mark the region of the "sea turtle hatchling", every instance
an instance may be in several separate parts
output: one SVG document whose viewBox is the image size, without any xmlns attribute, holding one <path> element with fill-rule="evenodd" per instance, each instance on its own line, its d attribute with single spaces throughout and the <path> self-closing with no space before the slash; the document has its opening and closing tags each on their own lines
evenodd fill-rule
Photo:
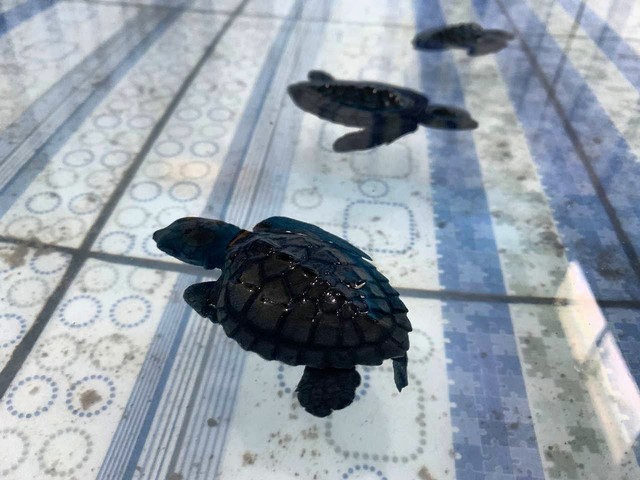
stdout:
<svg viewBox="0 0 640 480">
<path fill-rule="evenodd" d="M 222 272 L 218 280 L 191 285 L 184 291 L 184 299 L 197 313 L 221 325 L 225 333 L 242 347 L 268 360 L 278 360 L 291 366 L 304 365 L 305 370 L 296 390 L 301 405 L 311 414 L 323 417 L 352 403 L 360 378 L 355 365 L 379 365 L 386 359 L 392 359 L 396 386 L 399 391 L 408 384 L 407 369 L 408 333 L 413 329 L 406 315 L 407 309 L 387 280 L 372 264 L 368 255 L 346 241 L 316 226 L 284 217 L 271 217 L 257 224 L 251 232 L 218 220 L 189 217 L 179 219 L 152 235 L 158 248 L 182 261 L 209 269 L 219 268 Z"/>
<path fill-rule="evenodd" d="M 454 130 L 466 130 L 478 128 L 478 124 L 466 110 L 444 105 L 431 105 L 427 97 L 413 90 L 379 82 L 337 80 L 327 73 L 314 70 L 308 73 L 308 81 L 299 82 L 288 86 L 288 93 L 298 107 L 323 119 L 346 126 L 361 127 L 359 131 L 346 134 L 335 141 L 333 145 L 334 152 L 343 152 L 364 150 L 392 142 L 402 136 L 415 131 L 419 124 L 431 128 Z"/>
<path fill-rule="evenodd" d="M 476 23 L 460 23 L 447 26 L 427 29 L 418 33 L 414 38 L 412 43 L 416 49 L 423 50 L 440 50 L 452 48 L 466 49 L 469 56 L 479 56 L 497 52 L 505 48 L 510 40 L 514 39 L 514 35 L 507 31 L 496 29 L 485 29 L 480 25 Z"/>
</svg>

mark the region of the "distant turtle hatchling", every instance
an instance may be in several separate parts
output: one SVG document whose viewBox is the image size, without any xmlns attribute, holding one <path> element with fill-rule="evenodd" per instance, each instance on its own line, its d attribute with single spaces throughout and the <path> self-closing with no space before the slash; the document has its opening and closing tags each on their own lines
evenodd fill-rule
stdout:
<svg viewBox="0 0 640 480">
<path fill-rule="evenodd" d="M 184 300 L 200 315 L 222 325 L 225 333 L 242 347 L 268 360 L 277 360 L 292 366 L 305 365 L 304 373 L 296 389 L 299 402 L 311 414 L 321 417 L 352 404 L 360 379 L 356 365 L 380 365 L 386 359 L 392 359 L 395 383 L 399 391 L 407 385 L 407 355 L 411 325 L 406 315 L 407 311 L 397 292 L 371 262 L 368 255 L 346 241 L 316 226 L 284 217 L 272 217 L 261 222 L 250 232 L 221 221 L 201 218 L 182 218 L 152 235 L 159 249 L 185 262 L 208 269 L 221 268 L 220 280 L 191 285 L 184 291 Z"/>
<path fill-rule="evenodd" d="M 451 48 L 466 49 L 468 56 L 479 56 L 497 52 L 507 47 L 510 40 L 514 39 L 514 35 L 507 31 L 496 29 L 485 29 L 480 25 L 476 23 L 460 23 L 447 26 L 427 29 L 422 31 L 415 36 L 413 40 L 414 47 L 419 50 L 442 50 Z"/>
</svg>

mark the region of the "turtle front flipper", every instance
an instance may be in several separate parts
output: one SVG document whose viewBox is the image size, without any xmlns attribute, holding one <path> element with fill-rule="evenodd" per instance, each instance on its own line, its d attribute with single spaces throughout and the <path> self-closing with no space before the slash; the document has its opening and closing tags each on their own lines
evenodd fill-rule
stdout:
<svg viewBox="0 0 640 480">
<path fill-rule="evenodd" d="M 307 76 L 309 81 L 323 83 L 329 83 L 335 80 L 331 75 L 323 71 L 319 70 L 310 70 Z"/>
<path fill-rule="evenodd" d="M 296 389 L 298 399 L 303 408 L 309 413 L 318 417 L 327 417 L 332 411 L 343 409 L 352 403 L 355 397 L 356 389 L 360 383 L 361 379 L 355 368 L 347 369 L 337 369 L 333 368 L 319 369 L 306 367 L 303 375 Z"/>
<path fill-rule="evenodd" d="M 219 288 L 220 288 L 219 282 L 213 281 L 208 282 L 198 283 L 192 285 L 185 289 L 183 296 L 185 302 L 199 314 L 203 317 L 210 319 L 213 323 L 217 323 L 216 304 L 220 292 Z"/>
<path fill-rule="evenodd" d="M 385 144 L 391 143 L 400 137 L 416 130 L 417 126 L 417 122 L 404 122 L 399 124 L 395 122 L 389 122 L 389 124 L 382 124 L 355 132 L 348 133 L 337 139 L 333 145 L 333 150 L 340 153 L 347 152 L 365 150 Z"/>
<path fill-rule="evenodd" d="M 394 358 L 393 360 L 394 380 L 398 391 L 402 391 L 402 389 L 408 385 L 408 377 L 407 370 L 408 358 L 406 354 L 402 357 Z"/>
</svg>

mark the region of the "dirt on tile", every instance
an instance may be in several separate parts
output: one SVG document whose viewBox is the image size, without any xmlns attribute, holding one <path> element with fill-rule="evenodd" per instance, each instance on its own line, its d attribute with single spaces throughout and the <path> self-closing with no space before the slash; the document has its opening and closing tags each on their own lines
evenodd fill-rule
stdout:
<svg viewBox="0 0 640 480">
<path fill-rule="evenodd" d="M 255 462 L 257 458 L 257 454 L 253 453 L 249 451 L 246 451 L 243 455 L 243 466 L 249 465 L 253 465 Z"/>
<path fill-rule="evenodd" d="M 437 480 L 433 477 L 425 465 L 419 470 L 418 475 L 418 477 L 422 480 Z"/>
<path fill-rule="evenodd" d="M 83 410 L 87 410 L 96 403 L 103 399 L 95 390 L 91 389 L 86 391 L 81 394 L 80 399 L 81 405 Z"/>
<path fill-rule="evenodd" d="M 0 257 L 8 264 L 10 268 L 16 268 L 21 266 L 26 263 L 26 257 L 28 253 L 29 249 L 26 245 L 16 245 L 13 250 L 9 253 L 0 253 Z"/>
</svg>

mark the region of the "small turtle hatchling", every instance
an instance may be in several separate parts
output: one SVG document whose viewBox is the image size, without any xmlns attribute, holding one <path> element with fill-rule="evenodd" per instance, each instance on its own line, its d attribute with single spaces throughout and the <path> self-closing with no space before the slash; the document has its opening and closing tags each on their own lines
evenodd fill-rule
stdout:
<svg viewBox="0 0 640 480">
<path fill-rule="evenodd" d="M 387 280 L 372 264 L 368 255 L 346 241 L 316 226 L 284 217 L 271 217 L 257 224 L 251 232 L 218 220 L 188 217 L 179 219 L 152 235 L 159 249 L 182 261 L 209 269 L 222 269 L 219 280 L 190 285 L 184 292 L 184 300 L 200 315 L 222 325 L 224 332 L 244 349 L 258 354 L 266 360 L 278 360 L 291 366 L 304 365 L 305 370 L 296 390 L 299 401 L 308 413 L 321 417 L 352 404 L 360 379 L 356 365 L 379 365 L 386 359 L 392 359 L 395 384 L 400 392 L 408 383 L 407 370 L 408 333 L 413 329 L 406 315 L 407 309 Z"/>
<path fill-rule="evenodd" d="M 370 81 L 337 80 L 324 71 L 313 70 L 308 73 L 308 80 L 290 85 L 287 93 L 298 107 L 323 119 L 339 124 L 360 128 L 360 130 L 348 133 L 337 139 L 332 146 L 335 152 L 346 152 L 364 150 L 393 142 L 399 138 L 414 131 L 421 125 L 430 128 L 449 130 L 471 130 L 477 128 L 478 124 L 465 109 L 445 105 L 431 104 L 427 97 L 415 91 L 389 84 Z"/>
<path fill-rule="evenodd" d="M 514 35 L 507 31 L 496 29 L 485 29 L 480 25 L 476 23 L 460 23 L 447 26 L 427 29 L 420 32 L 414 37 L 413 42 L 414 48 L 421 50 L 442 50 L 451 48 L 466 49 L 468 55 L 474 57 L 497 52 L 507 47 L 509 41 L 514 39 Z"/>
</svg>

